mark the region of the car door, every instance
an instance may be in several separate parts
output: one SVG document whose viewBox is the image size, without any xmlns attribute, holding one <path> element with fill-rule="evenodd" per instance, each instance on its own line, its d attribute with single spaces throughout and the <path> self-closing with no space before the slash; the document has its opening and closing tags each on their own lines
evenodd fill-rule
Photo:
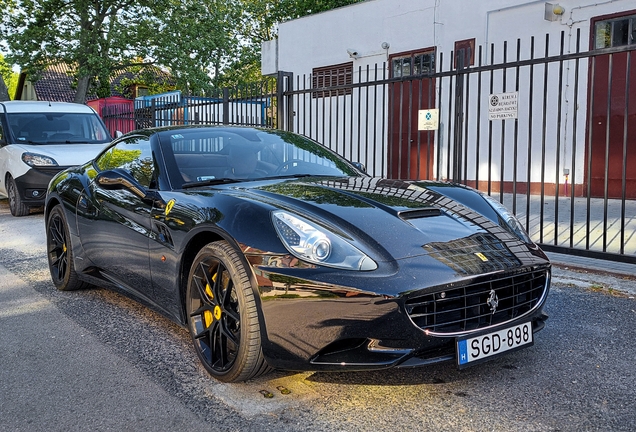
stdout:
<svg viewBox="0 0 636 432">
<path fill-rule="evenodd" d="M 78 229 L 82 245 L 86 255 L 100 271 L 101 275 L 125 289 L 149 301 L 152 297 L 152 286 L 150 272 L 148 251 L 151 226 L 150 217 L 153 203 L 126 187 L 115 189 L 103 187 L 94 179 L 79 198 L 77 207 Z M 116 170 L 130 174 L 139 184 L 148 190 L 156 189 L 156 171 L 149 139 L 144 136 L 134 136 L 121 141 L 97 158 L 93 165 L 93 177 L 110 170 Z"/>
</svg>

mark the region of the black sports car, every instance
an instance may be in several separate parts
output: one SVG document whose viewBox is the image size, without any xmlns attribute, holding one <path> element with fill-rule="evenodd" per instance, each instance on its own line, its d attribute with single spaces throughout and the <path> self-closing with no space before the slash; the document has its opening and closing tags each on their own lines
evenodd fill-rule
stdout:
<svg viewBox="0 0 636 432">
<path fill-rule="evenodd" d="M 171 127 L 136 131 L 118 138 L 92 162 L 59 173 L 49 185 L 45 210 L 48 256 L 53 283 L 61 290 L 74 290 L 91 284 L 118 288 L 189 328 L 197 354 L 210 374 L 222 381 L 248 380 L 273 368 L 296 370 L 357 370 L 420 366 L 452 359 L 461 368 L 531 344 L 547 318 L 542 310 L 550 285 L 550 262 L 500 203 L 467 187 L 433 181 L 402 181 L 373 178 L 318 143 L 292 133 L 267 129 L 231 127 Z"/>
</svg>

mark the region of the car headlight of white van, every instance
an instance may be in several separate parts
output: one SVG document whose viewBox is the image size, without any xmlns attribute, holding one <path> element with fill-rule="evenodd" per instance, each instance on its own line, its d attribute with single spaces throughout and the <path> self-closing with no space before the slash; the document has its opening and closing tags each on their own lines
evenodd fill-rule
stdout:
<svg viewBox="0 0 636 432">
<path fill-rule="evenodd" d="M 377 264 L 369 257 L 339 235 L 326 228 L 297 215 L 292 214 L 285 211 L 274 211 L 272 215 L 273 222 L 279 237 L 285 246 L 292 254 L 301 259 L 312 263 L 330 267 L 352 270 L 368 271 L 377 269 Z"/>
<path fill-rule="evenodd" d="M 58 163 L 51 157 L 34 153 L 22 153 L 22 161 L 26 164 L 32 167 L 47 166 L 58 166 Z"/>
</svg>

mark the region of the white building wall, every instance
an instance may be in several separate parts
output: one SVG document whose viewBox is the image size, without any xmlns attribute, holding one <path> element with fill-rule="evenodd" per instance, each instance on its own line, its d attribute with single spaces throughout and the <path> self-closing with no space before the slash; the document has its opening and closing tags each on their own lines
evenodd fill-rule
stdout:
<svg viewBox="0 0 636 432">
<path fill-rule="evenodd" d="M 503 62 L 503 42 L 508 40 L 508 62 L 516 59 L 517 39 L 521 39 L 521 60 L 530 58 L 530 37 L 535 36 L 535 58 L 545 55 L 545 35 L 550 34 L 549 57 L 560 52 L 561 33 L 565 31 L 563 53 L 575 52 L 577 30 L 581 32 L 581 51 L 589 50 L 590 18 L 636 9 L 636 0 L 583 0 L 558 2 L 566 11 L 555 21 L 545 20 L 546 2 L 542 0 L 527 1 L 509 0 L 370 0 L 365 2 L 279 24 L 278 49 L 269 46 L 267 52 L 277 52 L 277 59 L 264 58 L 264 73 L 286 71 L 295 73 L 295 86 L 311 88 L 310 75 L 313 68 L 344 63 L 352 60 L 346 50 L 354 50 L 359 54 L 353 59 L 354 83 L 359 81 L 358 70 L 362 69 L 364 83 L 367 65 L 372 69 L 377 65 L 388 73 L 388 58 L 392 54 L 432 47 L 443 54 L 443 70 L 449 70 L 450 55 L 456 41 L 475 38 L 476 46 L 483 49 L 482 64 Z M 530 118 L 530 92 L 532 87 L 532 124 L 519 122 L 518 134 L 520 145 L 516 161 L 511 162 L 513 151 L 514 121 L 493 121 L 491 134 L 487 111 L 490 75 L 482 75 L 482 97 L 478 101 L 474 90 L 469 102 L 468 155 L 471 160 L 491 160 L 491 164 L 478 167 L 471 162 L 468 166 L 468 179 L 483 178 L 489 170 L 493 180 L 510 180 L 515 170 L 522 181 L 530 163 L 531 181 L 564 182 L 564 174 L 570 165 L 572 153 L 576 152 L 577 172 L 569 174 L 570 181 L 583 182 L 585 131 L 587 112 L 587 59 L 579 63 L 578 103 L 574 106 L 574 61 L 565 63 L 559 83 L 559 63 L 549 65 L 549 79 L 546 90 L 543 80 L 543 66 L 534 66 L 533 86 L 529 85 L 529 67 L 520 71 L 522 86 L 519 91 L 519 118 Z M 354 146 L 340 152 L 351 159 L 370 162 L 376 172 L 387 173 L 386 148 L 376 150 L 375 158 L 357 148 L 358 132 L 349 130 L 347 125 L 356 112 L 344 114 L 340 126 L 323 133 L 323 111 L 321 107 L 307 120 L 313 124 L 295 128 L 303 134 L 303 128 L 315 128 L 319 133 L 313 136 L 319 140 L 341 143 L 352 141 Z M 452 125 L 440 124 L 442 143 L 451 141 Z M 438 79 L 436 92 L 442 95 L 443 105 L 447 105 L 448 81 L 441 84 Z M 495 72 L 493 93 L 503 92 L 502 72 Z M 515 91 L 515 72 L 507 70 L 506 91 Z M 386 144 L 388 130 L 370 127 L 368 135 L 380 135 Z M 500 146 L 502 129 L 505 133 L 504 167 L 502 171 Z M 440 146 L 441 167 L 447 167 L 447 149 Z M 560 117 L 557 111 L 559 85 L 567 96 L 562 99 Z M 386 88 L 380 88 L 377 101 L 388 100 Z M 376 116 L 388 116 L 387 107 L 377 107 Z M 543 122 L 544 90 L 547 95 L 547 116 Z M 359 99 L 354 92 L 347 103 L 355 107 Z M 476 90 L 479 77 L 472 75 L 470 88 Z M 490 45 L 495 44 L 495 57 L 491 60 Z M 538 164 L 545 152 L 547 165 Z M 477 122 L 480 122 L 480 135 L 475 137 Z M 528 137 L 532 137 L 530 153 L 527 146 Z M 481 109 L 480 118 L 476 117 L 478 103 Z M 577 129 L 571 129 L 576 114 Z M 476 148 L 477 141 L 481 143 L 478 156 Z M 493 153 L 489 149 L 487 141 L 492 143 Z M 389 44 L 387 49 L 382 48 L 383 43 Z"/>
</svg>

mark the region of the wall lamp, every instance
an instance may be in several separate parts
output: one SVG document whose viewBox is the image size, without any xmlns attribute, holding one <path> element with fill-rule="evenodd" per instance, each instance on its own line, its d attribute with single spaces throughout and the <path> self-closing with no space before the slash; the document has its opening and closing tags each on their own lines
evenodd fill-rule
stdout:
<svg viewBox="0 0 636 432">
<path fill-rule="evenodd" d="M 548 21 L 558 21 L 565 12 L 565 8 L 557 3 L 558 4 L 549 3 L 545 3 L 545 12 L 544 19 Z"/>
</svg>

